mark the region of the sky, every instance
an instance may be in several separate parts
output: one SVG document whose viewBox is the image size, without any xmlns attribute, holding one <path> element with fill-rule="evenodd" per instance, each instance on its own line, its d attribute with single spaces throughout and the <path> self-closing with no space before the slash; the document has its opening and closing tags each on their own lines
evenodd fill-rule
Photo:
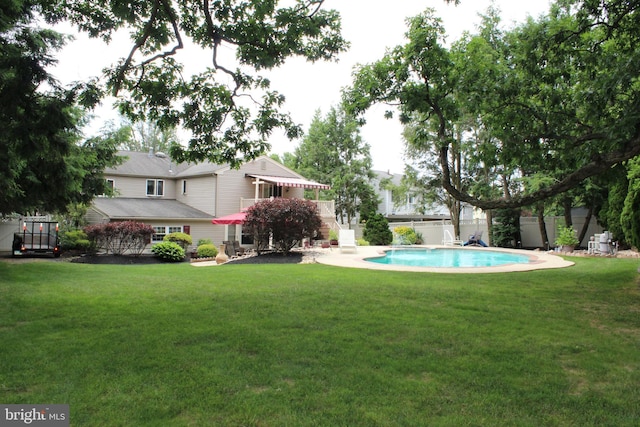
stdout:
<svg viewBox="0 0 640 427">
<path fill-rule="evenodd" d="M 301 124 L 306 133 L 315 112 L 319 109 L 324 116 L 331 107 L 340 104 L 341 89 L 350 85 L 354 66 L 358 64 L 368 64 L 381 59 L 387 49 L 405 43 L 406 18 L 415 16 L 428 8 L 435 8 L 437 16 L 441 17 L 447 33 L 447 44 L 456 41 L 464 31 L 474 31 L 480 22 L 479 13 L 484 13 L 491 4 L 491 0 L 462 0 L 459 6 L 446 4 L 444 0 L 326 0 L 324 8 L 338 10 L 342 17 L 342 34 L 351 44 L 349 51 L 340 55 L 338 62 L 319 62 L 312 64 L 297 58 L 291 58 L 280 68 L 270 72 L 271 87 L 286 96 L 285 110 L 290 112 L 294 121 Z M 131 44 L 124 35 L 108 46 L 97 40 L 89 40 L 80 35 L 58 55 L 59 63 L 53 73 L 63 83 L 99 75 L 101 70 L 127 55 Z M 384 119 L 384 112 L 389 108 L 381 105 L 370 109 L 366 116 L 367 123 L 361 129 L 362 139 L 369 144 L 374 169 L 399 173 L 404 171 L 402 128 L 396 119 Z M 548 11 L 549 0 L 494 0 L 493 4 L 501 11 L 503 25 L 507 27 L 525 20 L 527 16 L 536 17 Z M 118 114 L 106 103 L 95 111 L 95 118 L 87 130 L 87 134 L 96 133 L 107 121 L 118 121 Z M 271 153 L 282 154 L 286 152 L 293 152 L 300 140 L 289 141 L 282 132 L 275 131 L 269 141 L 272 146 Z M 201 55 L 189 57 L 194 69 L 207 65 L 211 54 L 206 52 Z"/>
</svg>

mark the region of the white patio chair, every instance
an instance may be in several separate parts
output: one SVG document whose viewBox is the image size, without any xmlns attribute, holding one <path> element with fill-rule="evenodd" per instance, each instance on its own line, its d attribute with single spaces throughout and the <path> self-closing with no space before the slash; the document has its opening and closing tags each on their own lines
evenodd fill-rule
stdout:
<svg viewBox="0 0 640 427">
<path fill-rule="evenodd" d="M 349 229 L 345 230 L 339 230 L 339 237 L 338 241 L 340 250 L 342 253 L 346 248 L 347 250 L 351 249 L 355 252 L 357 252 L 357 245 L 355 237 L 355 231 Z"/>
</svg>

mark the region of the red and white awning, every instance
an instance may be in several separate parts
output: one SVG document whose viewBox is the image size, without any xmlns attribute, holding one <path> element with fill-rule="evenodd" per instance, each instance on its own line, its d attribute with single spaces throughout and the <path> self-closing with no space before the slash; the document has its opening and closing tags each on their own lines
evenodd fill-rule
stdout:
<svg viewBox="0 0 640 427">
<path fill-rule="evenodd" d="M 255 178 L 259 180 L 275 184 L 275 185 L 285 187 L 292 187 L 310 189 L 316 189 L 327 190 L 331 188 L 330 185 L 323 184 L 313 181 L 303 179 L 299 178 L 285 177 L 258 175 L 248 174 L 248 176 Z"/>
</svg>

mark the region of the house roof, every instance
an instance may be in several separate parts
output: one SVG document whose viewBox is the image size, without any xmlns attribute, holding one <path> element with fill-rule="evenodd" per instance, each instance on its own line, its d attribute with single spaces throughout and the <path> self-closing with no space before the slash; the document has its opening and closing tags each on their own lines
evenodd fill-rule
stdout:
<svg viewBox="0 0 640 427">
<path fill-rule="evenodd" d="M 196 219 L 211 220 L 211 215 L 191 207 L 175 200 L 167 199 L 139 198 L 101 198 L 94 199 L 93 204 L 94 209 L 112 220 L 117 219 L 161 219 L 165 220 L 174 219 Z"/>
<path fill-rule="evenodd" d="M 151 177 L 162 178 L 170 178 L 194 176 L 212 174 L 222 170 L 228 169 L 228 165 L 219 165 L 207 161 L 200 163 L 176 163 L 167 155 L 163 153 L 150 153 L 127 151 L 119 151 L 118 156 L 127 158 L 122 164 L 115 167 L 106 168 L 105 174 L 131 176 Z"/>
<path fill-rule="evenodd" d="M 403 176 L 403 174 L 399 174 L 391 173 L 388 171 L 373 170 L 372 172 L 376 175 L 376 177 L 380 182 L 384 179 L 390 179 L 391 183 L 394 185 L 399 186 L 401 183 Z"/>
<path fill-rule="evenodd" d="M 105 174 L 110 175 L 155 178 L 184 178 L 220 174 L 230 169 L 229 164 L 217 164 L 207 161 L 195 163 L 174 163 L 169 156 L 163 153 L 119 151 L 118 156 L 125 157 L 125 161 L 120 166 L 105 168 Z M 289 176 L 247 175 L 268 181 L 280 186 L 319 189 L 330 189 L 329 185 L 323 184 L 308 180 L 301 175 L 267 156 L 262 156 L 247 163 L 259 161 L 270 162 L 277 165 L 281 173 Z"/>
</svg>

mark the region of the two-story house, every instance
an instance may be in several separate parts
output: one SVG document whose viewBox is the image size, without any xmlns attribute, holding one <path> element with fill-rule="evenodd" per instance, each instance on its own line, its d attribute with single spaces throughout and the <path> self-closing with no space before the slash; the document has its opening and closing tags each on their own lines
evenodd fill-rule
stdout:
<svg viewBox="0 0 640 427">
<path fill-rule="evenodd" d="M 400 203 L 394 202 L 393 195 L 394 188 L 400 187 L 404 175 L 391 173 L 387 171 L 382 171 L 374 170 L 375 178 L 371 181 L 379 198 L 378 212 L 384 215 L 389 222 L 406 221 L 416 221 L 448 219 L 450 215 L 445 206 L 431 206 L 427 212 L 421 213 L 423 209 L 419 194 L 419 191 L 411 192 L 403 195 L 403 202 Z"/>
<path fill-rule="evenodd" d="M 305 189 L 315 189 L 317 196 L 319 189 L 328 189 L 328 185 L 310 181 L 267 156 L 263 156 L 244 164 L 237 169 L 208 162 L 175 164 L 167 155 L 160 153 L 122 152 L 118 153 L 126 159 L 120 166 L 105 169 L 105 178 L 113 190 L 114 197 L 97 197 L 86 215 L 89 223 L 132 220 L 152 225 L 156 232 L 151 243 L 159 241 L 167 234 L 173 232 L 184 232 L 191 235 L 195 246 L 199 239 L 209 239 L 217 246 L 225 240 L 238 240 L 246 244 L 250 242 L 249 238 L 242 236 L 242 225 L 213 225 L 212 219 L 242 211 L 261 199 L 272 197 L 303 198 Z M 335 217 L 333 201 L 316 201 L 321 215 L 329 228 L 334 227 Z"/>
</svg>

